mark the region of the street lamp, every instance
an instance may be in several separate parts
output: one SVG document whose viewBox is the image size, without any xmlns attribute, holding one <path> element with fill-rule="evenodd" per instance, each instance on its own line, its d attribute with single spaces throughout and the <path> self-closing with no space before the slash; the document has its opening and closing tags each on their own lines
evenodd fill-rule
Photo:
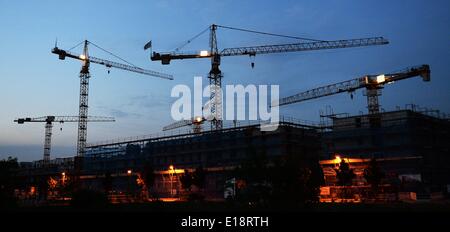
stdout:
<svg viewBox="0 0 450 232">
<path fill-rule="evenodd" d="M 172 198 L 173 196 L 173 182 L 174 166 L 172 165 L 169 166 L 170 183 L 170 192 Z"/>
<path fill-rule="evenodd" d="M 128 194 L 131 194 L 131 179 L 132 171 L 133 170 L 129 169 L 127 171 L 128 179 L 127 177 L 128 181 Z"/>
<path fill-rule="evenodd" d="M 61 173 L 62 177 L 62 184 L 64 187 L 66 178 L 66 173 L 64 172 Z"/>
</svg>

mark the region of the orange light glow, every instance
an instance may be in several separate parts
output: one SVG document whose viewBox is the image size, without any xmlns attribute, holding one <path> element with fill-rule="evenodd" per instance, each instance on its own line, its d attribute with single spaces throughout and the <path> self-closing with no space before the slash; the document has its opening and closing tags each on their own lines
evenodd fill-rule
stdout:
<svg viewBox="0 0 450 232">
<path fill-rule="evenodd" d="M 334 160 L 336 164 L 342 163 L 340 162 L 342 161 L 339 155 L 336 155 Z"/>
<path fill-rule="evenodd" d="M 174 170 L 174 166 L 172 165 L 170 165 L 169 168 L 169 170 Z"/>
<path fill-rule="evenodd" d="M 132 174 L 132 170 L 127 170 L 127 174 L 130 175 Z"/>
</svg>

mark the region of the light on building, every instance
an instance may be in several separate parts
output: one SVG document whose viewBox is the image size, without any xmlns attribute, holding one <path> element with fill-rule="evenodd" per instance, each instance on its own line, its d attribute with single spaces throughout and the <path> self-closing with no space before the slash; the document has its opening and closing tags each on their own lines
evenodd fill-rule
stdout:
<svg viewBox="0 0 450 232">
<path fill-rule="evenodd" d="M 341 162 L 341 157 L 338 155 L 336 155 L 334 161 L 336 164 L 342 163 Z"/>
<path fill-rule="evenodd" d="M 209 54 L 210 53 L 206 50 L 202 50 L 204 51 L 200 51 L 200 56 L 205 57 L 203 56 L 208 56 Z"/>
<path fill-rule="evenodd" d="M 202 117 L 199 116 L 195 118 L 195 122 L 199 123 L 202 122 Z"/>
<path fill-rule="evenodd" d="M 127 174 L 130 175 L 132 174 L 132 170 L 128 169 L 130 170 L 127 170 Z"/>
</svg>

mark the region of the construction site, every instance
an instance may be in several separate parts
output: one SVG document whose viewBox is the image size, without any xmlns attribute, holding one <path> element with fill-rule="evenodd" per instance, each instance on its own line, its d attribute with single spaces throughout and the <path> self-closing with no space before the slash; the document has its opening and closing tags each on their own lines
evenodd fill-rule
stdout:
<svg viewBox="0 0 450 232">
<path fill-rule="evenodd" d="M 171 80 L 175 85 L 185 83 L 189 77 L 141 68 L 87 39 L 65 50 L 57 40 L 48 54 L 70 73 L 79 79 L 79 93 L 76 97 L 78 116 L 50 113 L 46 116 L 20 115 L 8 121 L 24 128 L 30 124 L 43 125 L 42 159 L 30 161 L 8 159 L 1 162 L 18 162 L 13 174 L 17 182 L 8 189 L 20 207 L 71 206 L 81 191 L 89 191 L 104 196 L 110 204 L 126 205 L 133 204 L 152 204 L 156 202 L 238 202 L 246 207 L 276 205 L 299 207 L 305 204 L 370 204 L 435 202 L 446 203 L 450 198 L 450 113 L 409 103 L 415 99 L 411 94 L 428 95 L 417 87 L 415 93 L 398 91 L 388 96 L 400 96 L 409 101 L 395 102 L 403 106 L 383 107 L 382 93 L 393 86 L 402 86 L 407 80 L 416 85 L 428 85 L 434 81 L 434 60 L 430 58 L 430 63 L 402 65 L 407 61 L 398 62 L 397 71 L 377 65 L 379 71 L 336 81 L 319 80 L 317 85 L 306 90 L 302 87 L 294 93 L 281 90 L 278 97 L 272 91 L 264 109 L 271 113 L 277 112 L 276 119 L 226 119 L 225 89 L 226 77 L 240 74 L 223 71 L 230 67 L 221 66 L 224 60 L 242 63 L 237 57 L 249 58 L 251 70 L 258 67 L 255 57 L 273 56 L 270 61 L 273 66 L 290 59 L 292 54 L 357 49 L 362 52 L 367 47 L 379 48 L 393 46 L 398 42 L 382 36 L 326 40 L 286 34 L 260 30 L 244 27 L 212 24 L 184 42 L 170 52 L 153 51 L 165 45 L 165 38 L 155 36 L 159 41 L 151 40 L 141 46 L 149 57 L 145 60 L 169 72 L 173 66 L 184 64 L 194 66 L 198 60 L 208 60 L 209 67 L 204 67 L 209 95 L 200 95 L 200 110 L 178 120 L 174 119 L 172 107 L 172 123 L 168 125 L 161 124 L 162 131 L 149 131 L 148 135 L 129 137 L 135 131 L 123 131 L 110 136 L 103 134 L 104 140 L 93 141 L 87 137 L 93 122 L 99 128 L 120 124 L 127 113 L 104 116 L 92 116 L 88 111 L 90 104 L 90 81 L 94 75 L 93 69 L 105 67 L 109 75 L 112 70 L 155 79 L 162 82 Z M 349 101 L 330 106 L 313 120 L 302 118 L 303 113 L 284 115 L 284 109 L 312 101 L 319 106 L 325 98 L 330 102 L 344 94 L 365 96 L 366 109 L 358 114 L 341 111 L 343 104 L 354 104 Z M 63 157 L 53 153 L 52 140 L 55 135 L 52 127 L 65 123 L 77 124 L 76 153 Z M 219 32 L 228 31 L 272 38 L 274 42 L 261 44 L 256 38 L 251 46 L 228 46 L 240 40 L 222 42 Z M 206 36 L 207 49 L 190 52 L 185 48 Z M 253 99 L 249 88 L 244 89 L 241 101 L 245 104 Z M 92 48 L 102 51 L 117 61 L 97 57 Z M 138 118 L 142 124 L 161 116 L 156 112 L 150 118 Z M 68 63 L 81 63 L 78 74 Z M 244 116 L 251 115 L 252 108 L 244 107 Z M 331 66 L 323 71 L 340 73 Z M 173 35 L 185 38 L 181 31 L 174 31 Z M 277 85 L 278 77 L 265 82 Z M 169 109 L 170 105 L 159 102 L 150 102 L 160 104 Z M 335 53 L 318 53 L 332 57 Z M 102 101 L 94 103 L 99 110 Z M 207 103 L 203 105 L 202 98 L 207 98 Z"/>
<path fill-rule="evenodd" d="M 20 163 L 22 176 L 27 179 L 27 189 L 33 189 L 34 198 L 41 200 L 42 188 L 39 183 L 54 180 L 54 190 L 66 179 L 77 179 L 78 184 L 84 188 L 104 191 L 106 181 L 110 201 L 117 203 L 130 203 L 150 201 L 155 198 L 170 201 L 186 201 L 193 192 L 201 192 L 203 198 L 212 201 L 223 201 L 237 197 L 238 190 L 247 184 L 236 176 L 236 172 L 243 164 L 261 159 L 270 166 L 296 156 L 299 166 L 311 169 L 319 164 L 325 179 L 318 196 L 321 202 L 408 201 L 446 199 L 450 181 L 449 139 L 450 123 L 448 115 L 435 110 L 410 105 L 387 112 L 381 112 L 378 97 L 384 84 L 419 76 L 424 81 L 431 81 L 431 72 L 428 64 L 405 69 L 401 72 L 389 74 L 370 75 L 313 89 L 280 99 L 277 107 L 346 92 L 352 93 L 361 88 L 366 90 L 369 113 L 355 116 L 330 112 L 321 114 L 321 121 L 317 123 L 288 117 L 280 117 L 276 131 L 261 130 L 265 122 L 235 122 L 224 126 L 223 121 L 210 120 L 211 128 L 204 130 L 209 121 L 202 117 L 195 117 L 190 120 L 183 120 L 164 127 L 165 132 L 154 135 L 126 138 L 88 144 L 85 140 L 86 122 L 113 122 L 114 118 L 102 117 L 86 117 L 84 109 L 87 96 L 84 77 L 89 73 L 84 65 L 81 74 L 80 116 L 66 117 L 22 118 L 15 121 L 21 124 L 27 122 L 45 122 L 46 128 L 43 160 Z M 78 155 L 72 158 L 50 159 L 51 126 L 53 122 L 79 122 Z M 363 176 L 371 160 L 377 160 L 383 172 L 383 186 L 376 196 L 370 195 L 370 184 Z M 337 171 L 342 162 L 348 164 L 355 174 L 350 183 L 343 186 L 338 183 Z M 182 178 L 196 174 L 201 169 L 203 182 L 201 187 L 190 184 L 187 188 Z M 151 187 L 147 185 L 144 177 L 150 169 L 152 173 Z M 53 52 L 63 57 L 69 53 L 55 47 Z M 51 191 L 53 199 L 60 199 L 57 191 Z M 24 199 L 30 198 L 29 193 L 21 191 Z M 111 66 L 106 60 L 98 63 Z M 213 38 L 215 25 L 211 25 Z M 81 56 L 69 55 L 75 59 Z M 49 199 L 46 192 L 43 199 Z M 89 43 L 85 42 L 85 52 Z M 154 53 L 152 57 L 162 57 Z M 248 54 L 246 49 L 242 54 Z M 215 65 L 213 56 L 213 71 Z"/>
</svg>

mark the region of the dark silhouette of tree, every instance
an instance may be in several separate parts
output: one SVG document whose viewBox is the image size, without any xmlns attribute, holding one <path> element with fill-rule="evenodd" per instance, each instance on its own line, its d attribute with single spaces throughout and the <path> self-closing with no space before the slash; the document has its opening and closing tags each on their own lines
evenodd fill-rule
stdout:
<svg viewBox="0 0 450 232">
<path fill-rule="evenodd" d="M 74 185 L 73 176 L 69 176 L 67 173 L 63 182 L 61 178 L 60 180 L 59 191 L 61 196 L 64 197 L 66 197 L 71 196 L 74 190 Z"/>
<path fill-rule="evenodd" d="M 378 193 L 380 183 L 385 176 L 385 174 L 381 169 L 378 164 L 377 160 L 374 158 L 372 158 L 369 163 L 368 167 L 364 170 L 364 177 L 369 184 L 371 185 L 372 193 L 374 194 Z"/>
<path fill-rule="evenodd" d="M 41 200 L 47 200 L 49 188 L 48 179 L 49 177 L 46 175 L 42 175 L 44 176 L 40 176 L 37 178 L 38 192 L 40 201 Z"/>
<path fill-rule="evenodd" d="M 305 200 L 310 201 L 317 202 L 319 201 L 320 187 L 324 185 L 325 184 L 325 180 L 323 171 L 321 167 L 318 159 L 313 161 L 309 164 L 309 169 L 308 171 L 309 175 L 307 179 L 306 178 L 305 189 Z"/>
<path fill-rule="evenodd" d="M 187 169 L 183 175 L 181 175 L 180 180 L 183 189 L 184 189 L 188 191 L 191 191 L 192 184 L 193 180 L 193 176 L 190 174 L 188 170 Z"/>
<path fill-rule="evenodd" d="M 318 197 L 320 190 L 320 186 L 324 184 L 324 178 L 322 170 L 319 164 L 318 158 L 305 160 L 297 155 L 290 155 L 284 159 L 276 162 L 274 167 L 270 170 L 271 180 L 271 185 L 273 186 L 271 195 L 271 201 L 278 204 L 301 205 L 310 202 L 316 202 L 320 199 Z"/>
<path fill-rule="evenodd" d="M 148 189 L 152 187 L 154 183 L 155 179 L 154 170 L 152 164 L 149 162 L 148 162 L 144 165 L 142 178 L 144 179 L 145 184 Z"/>
<path fill-rule="evenodd" d="M 348 163 L 343 159 L 342 160 L 338 169 L 335 169 L 336 173 L 337 180 L 338 180 L 337 184 L 340 186 L 348 186 L 352 185 L 352 181 L 356 176 L 354 173 L 353 169 L 350 168 Z"/>
<path fill-rule="evenodd" d="M 0 208 L 12 207 L 16 205 L 16 200 L 14 196 L 14 189 L 19 186 L 19 182 L 17 176 L 19 166 L 16 158 L 8 157 L 9 158 L 0 161 Z"/>
<path fill-rule="evenodd" d="M 108 201 L 107 195 L 100 191 L 96 191 L 91 189 L 81 189 L 74 192 L 71 200 L 70 205 L 75 208 L 82 209 L 105 209 L 109 204 L 109 199 Z"/>
<path fill-rule="evenodd" d="M 324 176 L 318 160 L 313 158 L 306 159 L 296 154 L 289 155 L 275 159 L 269 160 L 264 152 L 258 153 L 254 149 L 234 173 L 235 177 L 239 180 L 243 180 L 247 183 L 243 189 L 238 189 L 236 198 L 241 201 L 246 201 L 265 205 L 267 203 L 279 205 L 298 206 L 308 202 L 317 202 L 320 187 L 324 182 Z"/>
<path fill-rule="evenodd" d="M 108 172 L 105 173 L 105 178 L 103 180 L 103 184 L 104 192 L 107 194 L 111 191 L 113 190 L 113 179 L 111 174 L 112 173 L 108 171 Z"/>
<path fill-rule="evenodd" d="M 205 184 L 206 177 L 206 173 L 202 166 L 198 166 L 200 167 L 196 168 L 193 174 L 192 179 L 192 184 L 196 186 L 200 189 L 203 189 Z"/>
</svg>

